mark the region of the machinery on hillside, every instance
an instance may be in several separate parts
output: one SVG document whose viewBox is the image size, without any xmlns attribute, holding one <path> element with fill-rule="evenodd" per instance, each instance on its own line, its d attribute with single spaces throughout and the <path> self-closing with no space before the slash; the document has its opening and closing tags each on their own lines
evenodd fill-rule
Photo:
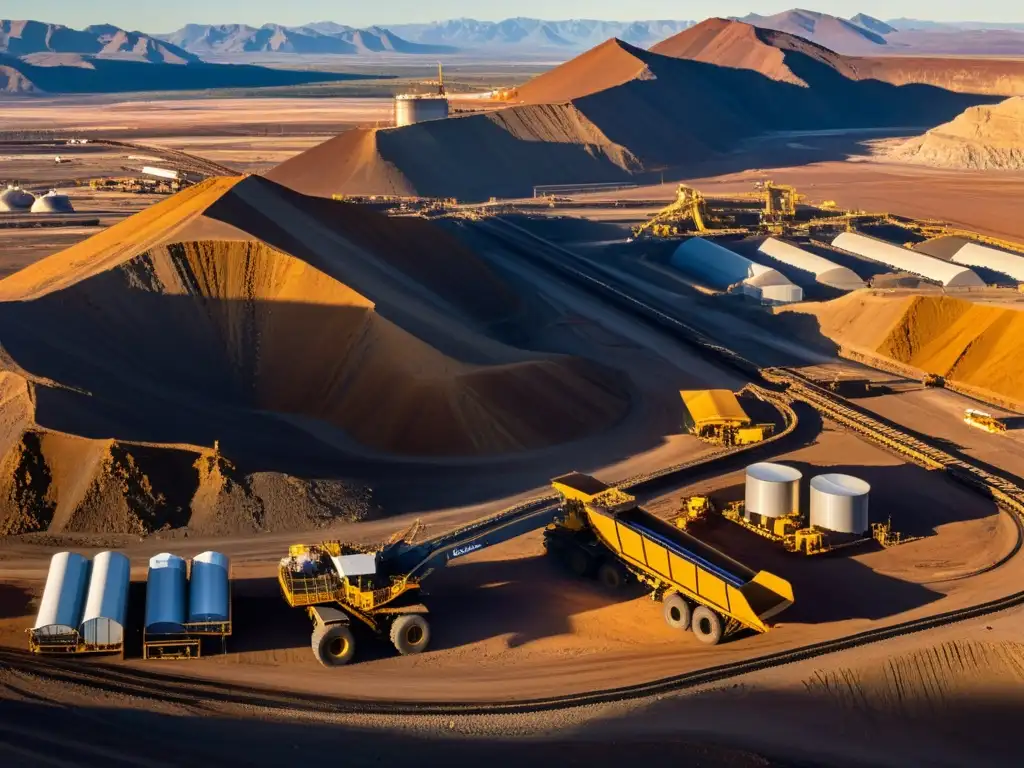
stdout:
<svg viewBox="0 0 1024 768">
<path fill-rule="evenodd" d="M 430 628 L 420 584 L 433 572 L 450 561 L 544 527 L 545 550 L 578 576 L 595 577 L 611 589 L 634 579 L 649 587 L 653 598 L 663 603 L 665 621 L 679 630 L 691 629 L 700 641 L 712 645 L 738 629 L 767 632 L 772 618 L 794 602 L 792 588 L 787 581 L 764 571 L 755 572 L 640 508 L 634 497 L 584 474 L 573 473 L 552 480 L 559 500 L 546 499 L 530 502 L 417 544 L 409 533 L 372 548 L 334 541 L 312 546 L 294 545 L 279 566 L 279 585 L 289 606 L 306 608 L 314 624 L 312 643 L 314 654 L 325 667 L 347 664 L 354 657 L 356 645 L 351 626 L 353 621 L 384 637 L 403 655 L 420 653 L 430 645 Z"/>
<path fill-rule="evenodd" d="M 679 391 L 684 405 L 685 428 L 696 437 L 711 443 L 728 447 L 747 445 L 762 442 L 772 435 L 775 425 L 768 423 L 757 424 L 746 414 L 734 393 L 728 390 L 695 390 L 693 391 Z"/>
<path fill-rule="evenodd" d="M 760 225 L 763 232 L 774 235 L 784 235 L 796 216 L 798 203 L 805 199 L 803 195 L 799 195 L 794 187 L 786 185 L 777 185 L 768 180 L 757 184 L 757 189 L 763 194 L 764 202 L 764 208 L 761 213 Z"/>
<path fill-rule="evenodd" d="M 1004 434 L 1007 429 L 1006 423 L 1002 420 L 986 412 L 971 408 L 965 409 L 963 420 L 968 425 L 992 434 Z"/>
</svg>

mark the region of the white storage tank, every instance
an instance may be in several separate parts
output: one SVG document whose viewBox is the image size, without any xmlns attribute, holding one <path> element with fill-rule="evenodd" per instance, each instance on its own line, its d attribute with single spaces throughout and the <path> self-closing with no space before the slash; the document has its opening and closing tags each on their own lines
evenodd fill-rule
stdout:
<svg viewBox="0 0 1024 768">
<path fill-rule="evenodd" d="M 841 290 L 850 291 L 866 287 L 865 282 L 853 271 L 785 241 L 769 237 L 759 247 L 759 252 L 790 266 L 814 275 L 816 282 Z"/>
<path fill-rule="evenodd" d="M 394 106 L 395 127 L 402 127 L 424 122 L 449 118 L 449 102 L 446 97 L 439 95 L 400 94 L 395 97 Z"/>
<path fill-rule="evenodd" d="M 812 478 L 810 485 L 810 522 L 811 526 L 841 533 L 864 535 L 869 529 L 869 513 L 868 504 L 870 485 L 862 479 L 842 474 L 826 474 Z"/>
<path fill-rule="evenodd" d="M 31 207 L 31 213 L 73 213 L 74 211 L 70 198 L 66 195 L 60 193 L 55 190 L 52 190 L 45 195 L 36 198 Z"/>
<path fill-rule="evenodd" d="M 189 622 L 224 622 L 230 618 L 229 569 L 229 560 L 227 556 L 216 552 L 208 551 L 196 556 L 192 561 L 189 594 Z"/>
<path fill-rule="evenodd" d="M 948 287 L 984 287 L 985 283 L 975 272 L 960 265 L 929 256 L 923 253 L 898 246 L 855 232 L 842 232 L 833 240 L 832 245 L 840 249 L 886 265 L 895 269 L 913 274 L 939 283 Z"/>
<path fill-rule="evenodd" d="M 28 212 L 31 208 L 35 200 L 33 195 L 16 185 L 8 185 L 6 189 L 0 192 L 0 212 Z"/>
<path fill-rule="evenodd" d="M 169 553 L 161 553 L 150 559 L 147 581 L 145 620 L 145 627 L 148 634 L 178 634 L 184 631 L 183 625 L 187 619 L 186 601 L 187 597 L 187 565 L 185 559 Z"/>
<path fill-rule="evenodd" d="M 100 552 L 93 560 L 80 632 L 85 643 L 96 645 L 117 645 L 123 642 L 127 615 L 128 593 L 130 582 L 130 563 L 128 558 L 119 552 Z"/>
<path fill-rule="evenodd" d="M 76 633 L 81 621 L 89 575 L 89 561 L 81 555 L 62 551 L 52 557 L 40 606 L 33 629 L 37 635 L 46 636 L 70 635 Z"/>
<path fill-rule="evenodd" d="M 747 467 L 745 486 L 745 514 L 749 520 L 750 514 L 756 514 L 769 518 L 779 518 L 799 511 L 799 488 L 802 473 L 795 468 L 775 463 L 762 462 Z"/>
</svg>

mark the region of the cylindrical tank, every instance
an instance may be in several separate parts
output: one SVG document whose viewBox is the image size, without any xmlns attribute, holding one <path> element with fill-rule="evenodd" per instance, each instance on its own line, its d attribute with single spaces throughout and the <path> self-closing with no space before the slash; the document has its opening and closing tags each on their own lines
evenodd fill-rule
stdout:
<svg viewBox="0 0 1024 768">
<path fill-rule="evenodd" d="M 192 562 L 189 595 L 189 622 L 209 622 L 226 621 L 230 618 L 229 597 L 229 558 L 221 553 L 209 551 L 196 556 Z"/>
<path fill-rule="evenodd" d="M 122 553 L 106 551 L 94 556 L 81 627 L 82 638 L 87 643 L 99 645 L 115 645 L 123 642 L 124 628 L 126 622 L 130 571 L 130 560 Z"/>
<path fill-rule="evenodd" d="M 74 209 L 68 196 L 61 194 L 54 190 L 52 190 L 46 194 L 35 199 L 31 206 L 31 213 L 73 213 Z"/>
<path fill-rule="evenodd" d="M 779 518 L 799 511 L 799 486 L 802 474 L 799 470 L 785 465 L 764 462 L 749 466 L 746 471 L 745 494 L 745 513 L 749 519 L 749 514 L 756 514 L 770 518 Z"/>
<path fill-rule="evenodd" d="M 401 127 L 434 120 L 444 119 L 449 116 L 449 103 L 447 99 L 441 96 L 437 96 L 410 94 L 400 94 L 395 97 L 394 106 L 395 127 Z"/>
<path fill-rule="evenodd" d="M 186 562 L 183 558 L 167 553 L 161 553 L 150 559 L 147 581 L 145 620 L 146 632 L 154 634 L 173 634 L 183 632 L 187 616 L 186 606 L 187 568 Z"/>
<path fill-rule="evenodd" d="M 869 530 L 869 509 L 868 504 L 870 484 L 858 478 L 841 474 L 827 474 L 813 477 L 810 484 L 810 525 L 835 532 L 861 535 Z"/>
<path fill-rule="evenodd" d="M 34 196 L 16 185 L 8 185 L 7 188 L 0 192 L 0 212 L 25 212 L 30 210 L 35 200 Z"/>
<path fill-rule="evenodd" d="M 64 635 L 76 632 L 80 624 L 88 581 L 89 571 L 89 561 L 81 555 L 67 552 L 56 553 L 52 558 L 40 606 L 33 628 L 40 635 Z"/>
</svg>

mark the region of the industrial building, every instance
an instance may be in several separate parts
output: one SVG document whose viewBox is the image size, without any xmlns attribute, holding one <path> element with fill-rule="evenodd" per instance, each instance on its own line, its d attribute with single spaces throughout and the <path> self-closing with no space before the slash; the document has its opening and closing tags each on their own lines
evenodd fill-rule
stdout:
<svg viewBox="0 0 1024 768">
<path fill-rule="evenodd" d="M 782 263 L 812 274 L 818 283 L 844 291 L 851 291 L 866 287 L 866 283 L 853 271 L 787 242 L 770 236 L 759 247 L 759 252 Z"/>
<path fill-rule="evenodd" d="M 32 208 L 35 198 L 32 194 L 24 190 L 16 184 L 9 184 L 7 188 L 0 193 L 0 212 L 28 212 Z"/>
<path fill-rule="evenodd" d="M 147 577 L 143 647 L 143 658 L 197 658 L 202 655 L 202 639 L 212 637 L 221 639 L 221 651 L 225 649 L 226 638 L 231 634 L 230 563 L 225 555 L 215 552 L 204 552 L 194 558 L 190 564 L 182 557 L 169 553 L 160 553 L 150 559 Z"/>
<path fill-rule="evenodd" d="M 976 273 L 966 267 L 948 262 L 905 248 L 855 232 L 842 232 L 832 242 L 832 246 L 901 271 L 910 273 L 939 283 L 947 287 L 984 287 L 985 283 Z"/>
<path fill-rule="evenodd" d="M 394 97 L 394 123 L 397 128 L 435 120 L 445 119 L 449 117 L 450 108 L 444 83 L 443 70 L 439 63 L 438 68 L 438 81 L 429 83 L 437 86 L 437 92 L 429 94 L 399 94 Z"/>
<path fill-rule="evenodd" d="M 952 261 L 958 264 L 974 267 L 983 267 L 1006 275 L 1020 282 L 1024 282 L 1024 257 L 975 243 L 966 243 L 953 254 Z"/>
<path fill-rule="evenodd" d="M 734 393 L 728 390 L 696 390 L 679 392 L 683 402 L 685 426 L 691 434 L 708 441 L 724 445 L 745 445 L 762 441 L 773 432 L 773 424 L 753 424 L 752 420 L 745 412 Z"/>
<path fill-rule="evenodd" d="M 62 194 L 55 190 L 51 190 L 45 195 L 36 198 L 31 207 L 31 213 L 56 214 L 69 213 L 73 213 L 74 209 L 70 199 L 67 195 Z"/>
<path fill-rule="evenodd" d="M 691 237 L 677 247 L 670 260 L 672 266 L 691 275 L 712 288 L 720 290 L 736 290 L 766 303 L 777 304 L 798 302 L 803 300 L 803 291 L 778 271 L 752 261 L 728 249 L 700 237 Z"/>
<path fill-rule="evenodd" d="M 100 552 L 91 563 L 79 554 L 63 552 L 53 556 L 36 619 L 30 631 L 29 647 L 33 653 L 60 653 L 123 652 L 130 578 L 129 559 L 118 552 Z"/>
</svg>

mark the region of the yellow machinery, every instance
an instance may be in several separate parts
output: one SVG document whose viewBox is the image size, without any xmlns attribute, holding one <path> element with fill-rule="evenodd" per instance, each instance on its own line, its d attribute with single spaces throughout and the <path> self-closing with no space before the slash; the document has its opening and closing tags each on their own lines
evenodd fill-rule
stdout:
<svg viewBox="0 0 1024 768">
<path fill-rule="evenodd" d="M 619 587 L 634 578 L 650 587 L 654 598 L 663 602 L 666 621 L 676 629 L 692 628 L 700 641 L 713 645 L 731 632 L 744 628 L 765 633 L 769 620 L 794 602 L 791 584 L 767 572 L 755 572 L 638 507 L 635 498 L 586 475 L 575 473 L 552 480 L 560 502 L 548 497 L 523 504 L 419 543 L 410 540 L 415 533 L 393 538 L 373 549 L 340 542 L 292 546 L 280 565 L 278 579 L 284 597 L 290 606 L 305 608 L 313 622 L 312 645 L 315 656 L 326 666 L 346 665 L 355 655 L 355 637 L 350 627 L 353 620 L 391 641 L 400 654 L 418 654 L 427 648 L 431 636 L 420 588 L 424 578 L 450 561 L 543 527 L 545 549 L 577 575 L 596 577 L 609 588 Z"/>
<path fill-rule="evenodd" d="M 769 620 L 793 603 L 793 589 L 786 580 L 764 571 L 756 572 L 638 506 L 636 499 L 587 475 L 573 473 L 555 479 L 552 484 L 565 501 L 566 519 L 578 519 L 579 530 L 558 526 L 547 529 L 546 536 L 549 551 L 558 544 L 570 551 L 591 551 L 595 566 L 606 573 L 624 568 L 639 581 L 651 589 L 652 598 L 663 602 L 663 615 L 669 625 L 680 630 L 691 629 L 700 641 L 713 645 L 730 633 L 743 629 L 765 632 L 770 628 Z"/>
<path fill-rule="evenodd" d="M 865 536 L 852 538 L 848 536 L 812 526 L 807 528 L 802 515 L 798 512 L 776 518 L 755 514 L 746 514 L 744 501 L 729 503 L 721 512 L 723 518 L 748 530 L 764 538 L 781 543 L 787 552 L 809 555 L 822 554 L 849 547 L 857 546 L 871 541 L 873 537 Z"/>
<path fill-rule="evenodd" d="M 700 191 L 685 185 L 680 185 L 677 190 L 677 199 L 645 223 L 632 228 L 634 238 L 651 237 L 662 238 L 682 236 L 688 234 L 698 234 L 707 236 L 739 234 L 747 234 L 749 230 L 739 227 L 725 227 L 721 225 L 732 223 L 727 217 L 717 216 L 709 212 L 707 201 Z"/>
<path fill-rule="evenodd" d="M 679 529 L 686 531 L 693 523 L 703 522 L 711 514 L 715 513 L 715 505 L 709 496 L 697 495 L 682 499 L 679 514 L 672 520 Z"/>
<path fill-rule="evenodd" d="M 1007 426 L 1003 421 L 989 413 L 970 408 L 965 410 L 963 420 L 968 425 L 993 434 L 1002 434 L 1006 432 Z"/>
<path fill-rule="evenodd" d="M 761 216 L 761 229 L 767 233 L 780 235 L 785 233 L 788 225 L 796 217 L 797 205 L 802 198 L 793 186 L 777 185 L 769 180 L 757 185 L 763 195 L 765 206 Z"/>
<path fill-rule="evenodd" d="M 742 407 L 734 393 L 728 390 L 691 390 L 679 392 L 683 401 L 687 428 L 690 433 L 703 440 L 725 446 L 739 446 L 762 442 L 774 432 L 774 424 L 754 424 Z"/>
</svg>

